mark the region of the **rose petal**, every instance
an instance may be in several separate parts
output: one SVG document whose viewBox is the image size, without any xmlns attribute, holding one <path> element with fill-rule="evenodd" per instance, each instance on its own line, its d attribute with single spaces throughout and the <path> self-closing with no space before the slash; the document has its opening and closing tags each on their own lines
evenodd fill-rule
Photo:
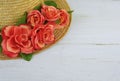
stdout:
<svg viewBox="0 0 120 81">
<path fill-rule="evenodd" d="M 36 36 L 35 37 L 32 42 L 34 47 L 34 49 L 38 50 L 44 47 L 45 45 L 46 44 L 42 42 L 44 41 L 41 41 L 38 35 Z"/>
<path fill-rule="evenodd" d="M 22 25 L 18 26 L 21 28 L 21 34 L 27 34 L 28 36 L 31 35 L 31 27 L 28 25 Z"/>
<path fill-rule="evenodd" d="M 33 53 L 34 50 L 32 46 L 28 48 L 21 48 L 21 52 L 27 54 Z"/>
<path fill-rule="evenodd" d="M 19 53 L 20 52 L 20 48 L 16 46 L 15 39 L 13 36 L 11 37 L 9 37 L 11 38 L 7 40 L 6 45 L 7 50 L 14 53 Z"/>
<path fill-rule="evenodd" d="M 7 43 L 6 44 L 7 40 L 3 40 L 1 46 L 2 44 L 2 50 L 4 54 L 11 58 L 17 57 L 18 55 L 18 53 L 13 53 L 8 51 L 6 47 L 8 46 L 6 45 Z"/>
</svg>

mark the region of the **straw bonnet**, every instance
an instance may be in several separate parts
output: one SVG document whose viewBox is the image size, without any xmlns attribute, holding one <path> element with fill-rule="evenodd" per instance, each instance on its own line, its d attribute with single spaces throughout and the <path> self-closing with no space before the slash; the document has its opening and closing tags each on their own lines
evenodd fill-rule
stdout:
<svg viewBox="0 0 120 81">
<path fill-rule="evenodd" d="M 8 25 L 14 25 L 18 18 L 19 18 L 23 15 L 25 11 L 29 11 L 28 12 L 33 9 L 33 8 L 39 4 L 44 4 L 44 1 L 47 1 L 45 0 L 0 0 L 0 29 L 5 26 Z M 66 27 L 65 28 L 60 30 L 57 30 L 53 33 L 55 33 L 56 41 L 56 42 L 64 36 L 64 35 L 67 31 L 69 27 L 70 26 Z M 60 9 L 61 8 L 68 10 L 67 11 L 71 10 L 70 9 L 66 1 L 67 0 L 53 0 L 51 1 L 55 1 Z M 2 54 L 0 54 L 0 59 L 10 59 Z M 50 46 L 46 46 L 44 49 L 48 47 Z"/>
</svg>

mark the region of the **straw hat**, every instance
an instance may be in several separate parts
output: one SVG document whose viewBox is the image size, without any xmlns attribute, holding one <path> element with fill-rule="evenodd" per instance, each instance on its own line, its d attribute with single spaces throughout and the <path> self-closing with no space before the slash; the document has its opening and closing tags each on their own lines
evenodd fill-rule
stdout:
<svg viewBox="0 0 120 81">
<path fill-rule="evenodd" d="M 33 9 L 33 8 L 39 4 L 43 4 L 44 1 L 48 1 L 46 0 L 0 0 L 0 29 L 5 26 L 8 25 L 14 25 L 17 20 L 17 19 L 21 17 L 25 11 L 29 11 Z M 60 30 L 57 30 L 53 33 L 55 33 L 56 41 L 56 42 L 64 36 L 67 31 L 69 27 L 70 26 L 66 27 L 65 28 Z M 68 12 L 70 9 L 66 1 L 67 0 L 53 0 L 51 1 L 55 1 L 57 4 L 59 8 L 66 9 Z M 0 59 L 11 59 L 6 56 L 2 54 L 0 54 Z M 44 48 L 45 49 L 51 46 L 52 45 L 49 45 Z"/>
</svg>

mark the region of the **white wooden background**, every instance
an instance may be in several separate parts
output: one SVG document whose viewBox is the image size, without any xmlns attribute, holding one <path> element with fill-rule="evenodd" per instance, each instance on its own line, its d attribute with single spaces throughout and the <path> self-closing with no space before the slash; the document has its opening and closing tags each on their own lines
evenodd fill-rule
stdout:
<svg viewBox="0 0 120 81">
<path fill-rule="evenodd" d="M 58 43 L 51 48 L 47 50 L 46 50 L 40 54 L 35 56 L 31 62 L 27 62 L 23 60 L 0 61 L 0 81 L 120 81 L 120 0 L 67 0 L 73 10 L 74 10 L 72 23 L 69 31 L 65 37 Z"/>
</svg>

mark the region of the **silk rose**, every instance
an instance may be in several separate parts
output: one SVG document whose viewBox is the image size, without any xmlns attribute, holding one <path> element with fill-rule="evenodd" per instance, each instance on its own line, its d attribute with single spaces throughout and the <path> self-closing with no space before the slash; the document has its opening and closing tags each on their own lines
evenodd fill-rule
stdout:
<svg viewBox="0 0 120 81">
<path fill-rule="evenodd" d="M 30 11 L 27 17 L 27 23 L 34 27 L 35 25 L 39 24 L 43 24 L 45 20 L 44 16 L 37 10 L 32 10 L 34 11 Z"/>
<path fill-rule="evenodd" d="M 46 20 L 51 21 L 56 21 L 58 18 L 59 20 L 60 14 L 59 10 L 52 6 L 48 6 L 44 5 L 43 6 L 41 10 L 42 15 L 43 14 L 46 19 Z"/>
<path fill-rule="evenodd" d="M 8 26 L 2 29 L 2 36 L 3 40 L 2 43 L 3 53 L 7 55 L 9 57 L 17 57 L 18 56 L 20 52 L 27 54 L 34 52 L 33 51 L 33 49 L 32 44 L 30 39 L 31 31 L 30 27 L 27 25 L 20 25 L 19 27 L 17 26 Z"/>
<path fill-rule="evenodd" d="M 54 34 L 54 26 L 52 25 L 36 25 L 32 31 L 32 38 L 31 38 L 34 49 L 38 50 L 41 49 L 46 45 L 54 43 L 55 39 Z"/>
</svg>

